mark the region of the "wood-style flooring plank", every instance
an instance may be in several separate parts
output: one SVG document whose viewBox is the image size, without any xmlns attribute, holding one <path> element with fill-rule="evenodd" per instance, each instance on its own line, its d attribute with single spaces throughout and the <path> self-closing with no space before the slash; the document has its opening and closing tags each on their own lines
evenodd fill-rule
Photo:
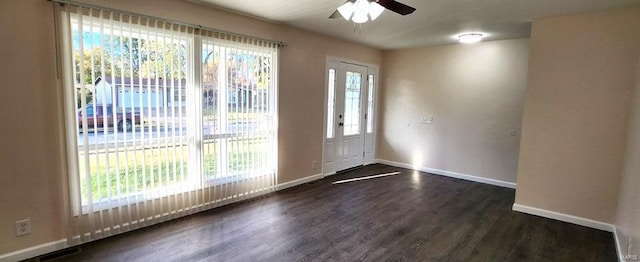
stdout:
<svg viewBox="0 0 640 262">
<path fill-rule="evenodd" d="M 311 183 L 181 218 L 146 228 L 81 245 L 82 252 L 59 258 L 53 261 L 326 261 L 617 261 L 613 237 L 611 233 L 511 211 L 515 190 L 376 164 L 333 176 Z M 333 181 L 391 172 L 401 171 L 398 175 L 333 185 Z"/>
</svg>

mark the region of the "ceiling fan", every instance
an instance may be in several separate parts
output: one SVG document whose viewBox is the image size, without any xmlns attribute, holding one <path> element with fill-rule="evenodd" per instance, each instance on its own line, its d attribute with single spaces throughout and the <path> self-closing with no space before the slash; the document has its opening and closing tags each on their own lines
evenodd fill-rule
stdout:
<svg viewBox="0 0 640 262">
<path fill-rule="evenodd" d="M 413 13 L 416 9 L 412 7 L 393 0 L 347 0 L 344 4 L 339 7 L 334 13 L 329 16 L 330 20 L 341 16 L 347 20 L 351 20 L 356 23 L 363 23 L 369 20 L 369 16 L 373 22 L 385 9 L 395 12 L 402 15 L 407 15 Z"/>
</svg>

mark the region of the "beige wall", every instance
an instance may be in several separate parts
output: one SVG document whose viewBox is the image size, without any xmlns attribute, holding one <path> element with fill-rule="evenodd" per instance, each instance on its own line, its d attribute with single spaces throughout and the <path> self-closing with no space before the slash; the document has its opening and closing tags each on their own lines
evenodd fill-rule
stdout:
<svg viewBox="0 0 640 262">
<path fill-rule="evenodd" d="M 33 0 L 34 1 L 0 1 L 0 76 L 3 80 L 0 99 L 0 116 L 4 121 L 0 133 L 0 254 L 20 248 L 32 246 L 61 238 L 63 234 L 61 224 L 62 208 L 60 161 L 56 124 L 59 120 L 56 113 L 55 62 L 53 42 L 54 36 L 51 24 L 53 20 L 49 2 Z M 33 235 L 16 239 L 14 221 L 31 217 Z"/>
<path fill-rule="evenodd" d="M 639 58 L 636 73 L 636 85 L 632 101 L 632 108 L 630 117 L 626 149 L 623 171 L 622 182 L 620 186 L 620 196 L 618 202 L 618 209 L 615 223 L 618 234 L 618 240 L 621 245 L 621 254 L 640 255 L 640 160 L 640 130 L 640 60 Z M 629 249 L 629 238 L 631 238 L 631 249 Z"/>
<path fill-rule="evenodd" d="M 640 8 L 625 9 L 543 19 L 534 22 L 531 34 L 528 86 L 525 104 L 516 196 L 515 203 L 613 224 L 616 211 L 626 138 L 631 93 L 634 86 L 636 65 L 640 48 Z"/>
<path fill-rule="evenodd" d="M 63 226 L 65 222 L 63 193 L 66 189 L 62 167 L 64 162 L 63 147 L 59 130 L 60 118 L 60 95 L 55 86 L 55 55 L 52 4 L 43 0 L 2 0 L 0 4 L 0 78 L 2 82 L 2 94 L 0 98 L 0 115 L 4 124 L 0 131 L 1 142 L 0 157 L 0 255 L 13 251 L 64 238 Z M 320 170 L 312 170 L 312 161 L 321 162 L 325 61 L 327 54 L 380 65 L 383 53 L 377 50 L 281 25 L 264 22 L 185 1 L 171 0 L 86 0 L 95 4 L 217 28 L 287 42 L 290 47 L 282 49 L 280 59 L 280 70 L 279 183 L 285 182 L 320 173 Z M 33 231 L 31 235 L 18 238 L 14 236 L 14 221 L 24 218 L 31 218 Z"/>
<path fill-rule="evenodd" d="M 378 158 L 423 167 L 432 168 L 511 182 L 515 182 L 516 178 L 522 110 L 527 78 L 528 39 L 517 39 L 479 43 L 472 45 L 453 45 L 384 52 L 384 57 L 378 142 Z M 433 116 L 433 124 L 427 125 L 419 123 L 423 116 Z M 513 129 L 515 136 L 510 136 Z"/>
</svg>

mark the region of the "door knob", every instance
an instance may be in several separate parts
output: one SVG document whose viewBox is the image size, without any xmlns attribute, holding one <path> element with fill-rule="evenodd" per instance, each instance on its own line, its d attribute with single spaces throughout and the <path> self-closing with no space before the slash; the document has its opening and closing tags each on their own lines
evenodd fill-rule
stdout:
<svg viewBox="0 0 640 262">
<path fill-rule="evenodd" d="M 339 126 L 343 126 L 345 125 L 341 122 L 339 122 Z"/>
</svg>

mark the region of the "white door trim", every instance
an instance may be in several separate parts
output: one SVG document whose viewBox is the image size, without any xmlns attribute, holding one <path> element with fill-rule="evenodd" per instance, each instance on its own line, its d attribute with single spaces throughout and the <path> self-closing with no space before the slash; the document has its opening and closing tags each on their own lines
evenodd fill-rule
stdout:
<svg viewBox="0 0 640 262">
<path fill-rule="evenodd" d="M 374 107 L 374 111 L 372 127 L 373 133 L 373 156 L 368 159 L 365 156 L 364 165 L 375 163 L 375 158 L 377 150 L 377 139 L 379 115 L 379 98 L 378 100 L 380 85 L 380 69 L 379 65 L 372 64 L 344 58 L 332 56 L 327 56 L 325 67 L 325 76 L 323 114 L 323 135 L 322 154 L 321 171 L 324 176 L 334 175 L 336 171 L 335 163 L 332 168 L 328 168 L 325 164 L 327 157 L 327 141 L 327 124 L 328 114 L 327 110 L 328 98 L 329 74 L 329 69 L 333 68 L 338 70 L 340 63 L 352 64 L 365 67 L 367 68 L 367 74 L 365 77 L 368 81 L 368 76 L 372 74 L 374 75 L 374 92 L 373 97 Z M 366 139 L 366 121 L 362 123 L 362 124 Z M 368 97 L 363 97 L 363 101 L 368 101 Z M 335 118 L 334 120 L 334 140 L 335 136 Z M 368 89 L 368 85 L 364 87 Z M 368 116 L 369 118 L 373 116 Z M 366 150 L 366 145 L 364 150 Z"/>
</svg>

